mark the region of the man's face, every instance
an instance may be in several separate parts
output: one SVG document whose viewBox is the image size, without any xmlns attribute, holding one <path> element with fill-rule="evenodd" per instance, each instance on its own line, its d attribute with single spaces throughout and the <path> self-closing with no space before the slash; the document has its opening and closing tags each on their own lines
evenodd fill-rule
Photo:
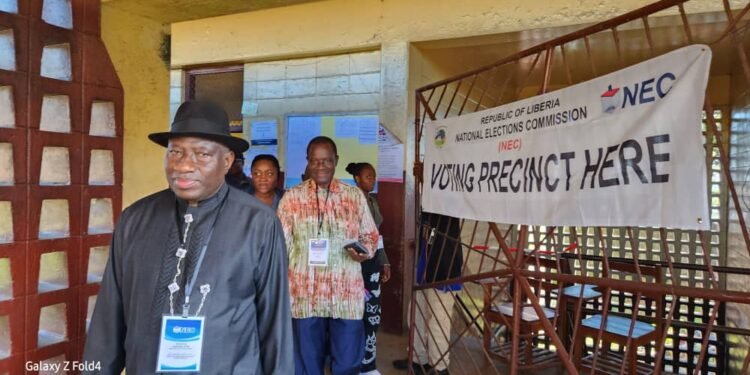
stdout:
<svg viewBox="0 0 750 375">
<path fill-rule="evenodd" d="M 187 201 L 192 205 L 211 196 L 219 189 L 224 182 L 224 177 L 232 164 L 234 156 L 226 147 L 213 141 L 192 137 L 181 137 L 179 138 L 172 138 L 169 142 L 165 158 L 165 170 L 169 185 L 176 196 Z"/>
<path fill-rule="evenodd" d="M 233 176 L 238 176 L 243 173 L 244 159 L 239 159 L 235 158 L 230 168 L 228 173 Z"/>
<path fill-rule="evenodd" d="M 338 160 L 338 158 L 335 154 L 331 145 L 327 143 L 318 143 L 313 144 L 307 157 L 308 161 L 307 170 L 309 174 L 309 178 L 313 179 L 319 186 L 327 187 L 333 178 Z"/>
</svg>

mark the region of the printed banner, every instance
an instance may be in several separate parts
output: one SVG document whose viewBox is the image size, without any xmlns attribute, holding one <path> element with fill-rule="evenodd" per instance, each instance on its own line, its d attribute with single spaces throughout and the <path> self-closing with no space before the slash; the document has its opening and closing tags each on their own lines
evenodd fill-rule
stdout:
<svg viewBox="0 0 750 375">
<path fill-rule="evenodd" d="M 542 95 L 467 115 L 426 123 L 422 206 L 424 211 L 475 220 L 519 224 L 567 226 L 644 226 L 708 230 L 710 225 L 705 154 L 701 129 L 702 110 L 711 59 L 710 47 L 702 45 L 692 45 L 593 80 Z"/>
</svg>

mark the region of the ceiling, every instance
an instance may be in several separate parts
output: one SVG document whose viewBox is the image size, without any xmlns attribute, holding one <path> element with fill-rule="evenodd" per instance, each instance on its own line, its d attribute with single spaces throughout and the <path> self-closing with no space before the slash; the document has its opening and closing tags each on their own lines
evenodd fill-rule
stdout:
<svg viewBox="0 0 750 375">
<path fill-rule="evenodd" d="M 320 0 L 102 0 L 102 7 L 110 7 L 154 20 L 165 24 L 251 11 L 301 4 Z"/>
<path fill-rule="evenodd" d="M 591 55 L 587 53 L 585 45 L 579 40 L 566 44 L 566 55 L 572 82 L 579 82 L 635 64 L 654 56 L 688 44 L 684 32 L 682 21 L 679 16 L 670 16 L 650 20 L 653 44 L 657 47 L 651 51 L 643 28 L 639 20 L 618 27 L 619 49 L 613 38 L 611 31 L 607 30 L 590 36 Z M 583 27 L 583 26 L 542 29 L 446 41 L 435 41 L 416 43 L 424 58 L 443 75 L 441 79 L 457 75 L 498 61 L 533 46 Z M 710 44 L 714 57 L 711 69 L 711 75 L 730 75 L 736 59 L 736 51 L 730 42 L 732 38 L 726 38 L 720 43 L 715 42 L 722 34 L 727 26 L 724 13 L 707 13 L 689 16 L 694 42 Z M 534 65 L 534 55 L 520 60 L 518 64 L 505 66 L 499 76 L 511 75 L 522 81 L 533 65 L 533 70 L 527 82 L 542 82 L 543 61 L 539 61 Z M 559 48 L 554 52 L 551 84 L 565 85 L 568 81 Z M 747 39 L 746 29 L 741 27 L 737 36 Z M 437 77 L 426 77 L 434 82 Z"/>
</svg>

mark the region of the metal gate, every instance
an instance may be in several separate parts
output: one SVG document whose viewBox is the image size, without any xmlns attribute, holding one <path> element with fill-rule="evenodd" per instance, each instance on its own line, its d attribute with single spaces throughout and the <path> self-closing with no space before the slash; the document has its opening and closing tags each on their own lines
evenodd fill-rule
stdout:
<svg viewBox="0 0 750 375">
<path fill-rule="evenodd" d="M 436 373 L 447 368 L 454 374 L 497 374 L 549 368 L 570 373 L 688 373 L 701 374 L 750 373 L 749 328 L 728 325 L 725 318 L 727 306 L 750 312 L 750 293 L 728 288 L 727 279 L 750 275 L 750 270 L 727 263 L 732 254 L 750 255 L 750 238 L 744 217 L 742 196 L 734 182 L 738 174 L 728 151 L 732 138 L 729 108 L 715 108 L 707 92 L 702 126 L 705 138 L 711 220 L 711 231 L 693 231 L 638 227 L 547 227 L 480 222 L 424 213 L 417 207 L 417 261 L 410 313 L 410 373 Z M 425 123 L 491 108 L 528 97 L 530 87 L 537 95 L 603 75 L 689 44 L 700 43 L 727 52 L 737 64 L 732 81 L 750 87 L 750 65 L 747 60 L 749 4 L 733 12 L 728 0 L 716 0 L 725 11 L 708 14 L 687 14 L 684 0 L 664 0 L 528 49 L 484 67 L 419 88 L 416 92 L 416 141 L 414 170 L 418 202 L 422 187 L 421 142 Z M 603 329 L 614 316 L 629 322 L 627 338 L 619 342 Z M 600 328 L 584 337 L 581 320 L 595 312 L 602 313 Z M 642 344 L 633 337 L 640 321 L 655 328 L 654 337 Z M 563 299 L 564 289 L 577 285 L 592 285 L 600 295 L 585 299 L 591 290 L 580 286 L 578 298 Z M 611 49 L 611 54 L 596 53 L 598 49 Z M 642 50 L 631 49 L 633 39 Z M 632 42 L 623 47 L 624 38 Z"/>
</svg>

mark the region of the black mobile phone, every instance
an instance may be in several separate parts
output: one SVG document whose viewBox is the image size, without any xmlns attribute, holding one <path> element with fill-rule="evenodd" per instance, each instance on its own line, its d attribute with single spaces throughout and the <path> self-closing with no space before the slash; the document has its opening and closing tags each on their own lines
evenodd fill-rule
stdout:
<svg viewBox="0 0 750 375">
<path fill-rule="evenodd" d="M 362 254 L 368 254 L 369 252 L 365 246 L 360 242 L 358 241 L 354 241 L 356 242 L 349 243 L 345 245 L 344 246 L 345 250 L 349 248 L 354 249 L 357 253 Z"/>
</svg>

